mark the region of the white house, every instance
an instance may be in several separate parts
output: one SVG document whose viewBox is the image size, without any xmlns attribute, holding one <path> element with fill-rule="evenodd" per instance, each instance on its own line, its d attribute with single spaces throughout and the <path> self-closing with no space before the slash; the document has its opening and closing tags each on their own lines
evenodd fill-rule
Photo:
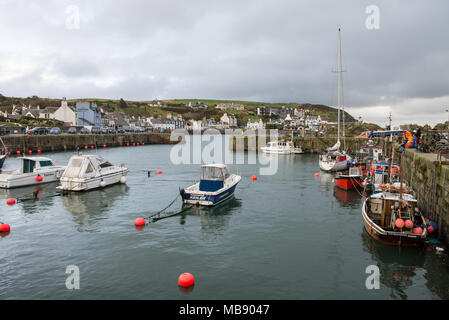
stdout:
<svg viewBox="0 0 449 320">
<path fill-rule="evenodd" d="M 58 120 L 73 126 L 77 124 L 77 116 L 75 111 L 69 107 L 67 102 L 64 98 L 61 103 L 61 107 L 58 108 L 54 113 L 54 119 Z"/>
<path fill-rule="evenodd" d="M 227 115 L 227 113 L 224 113 L 220 120 L 223 124 L 225 129 L 226 128 L 232 128 L 237 127 L 237 118 L 232 114 Z"/>
<path fill-rule="evenodd" d="M 263 119 L 259 119 L 259 121 L 252 122 L 252 121 L 248 119 L 247 125 L 247 129 L 251 129 L 255 130 L 260 129 L 265 129 L 265 125 L 262 120 Z"/>
</svg>

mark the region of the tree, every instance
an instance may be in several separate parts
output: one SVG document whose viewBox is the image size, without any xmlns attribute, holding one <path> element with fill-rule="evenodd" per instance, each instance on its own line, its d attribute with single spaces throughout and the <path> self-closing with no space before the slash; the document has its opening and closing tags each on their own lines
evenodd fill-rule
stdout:
<svg viewBox="0 0 449 320">
<path fill-rule="evenodd" d="M 121 98 L 119 103 L 120 107 L 120 108 L 125 109 L 128 107 L 125 101 Z"/>
</svg>

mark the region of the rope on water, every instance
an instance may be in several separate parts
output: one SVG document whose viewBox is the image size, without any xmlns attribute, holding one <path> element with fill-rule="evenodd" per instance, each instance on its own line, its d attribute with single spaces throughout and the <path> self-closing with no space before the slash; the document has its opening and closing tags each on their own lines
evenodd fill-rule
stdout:
<svg viewBox="0 0 449 320">
<path fill-rule="evenodd" d="M 180 196 L 180 194 L 178 194 L 166 207 L 159 211 L 153 214 L 148 217 L 149 222 L 155 222 L 155 221 L 174 216 L 183 212 L 184 210 L 184 209 L 179 212 L 177 212 L 173 214 L 162 217 L 159 216 L 166 210 L 172 206 Z"/>
</svg>

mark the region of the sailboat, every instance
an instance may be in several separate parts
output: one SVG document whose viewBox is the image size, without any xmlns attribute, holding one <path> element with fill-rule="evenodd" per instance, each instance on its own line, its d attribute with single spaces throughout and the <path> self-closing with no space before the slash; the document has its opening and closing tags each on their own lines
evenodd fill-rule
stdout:
<svg viewBox="0 0 449 320">
<path fill-rule="evenodd" d="M 319 162 L 320 169 L 327 172 L 334 171 L 342 171 L 346 170 L 349 166 L 351 159 L 351 157 L 344 152 L 346 151 L 340 151 L 340 109 L 343 109 L 343 138 L 344 150 L 345 148 L 344 119 L 344 103 L 343 88 L 342 65 L 341 42 L 341 30 L 342 29 L 338 28 L 338 71 L 337 71 L 339 75 L 338 80 L 338 136 L 337 141 L 335 145 L 329 148 L 320 155 Z"/>
</svg>

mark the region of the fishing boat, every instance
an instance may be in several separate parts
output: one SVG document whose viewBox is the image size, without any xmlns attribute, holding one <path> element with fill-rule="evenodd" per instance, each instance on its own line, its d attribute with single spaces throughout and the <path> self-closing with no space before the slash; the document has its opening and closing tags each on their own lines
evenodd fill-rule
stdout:
<svg viewBox="0 0 449 320">
<path fill-rule="evenodd" d="M 98 188 L 101 188 L 118 183 L 126 183 L 126 176 L 129 170 L 124 165 L 116 166 L 105 160 L 101 157 L 97 155 L 84 155 L 80 154 L 71 157 L 68 166 L 62 174 L 60 181 L 60 185 L 56 188 L 66 191 L 86 191 Z"/>
<path fill-rule="evenodd" d="M 354 166 L 349 168 L 349 170 L 348 174 L 343 174 L 337 175 L 334 179 L 335 185 L 339 188 L 343 189 L 344 190 L 352 190 L 362 186 L 362 184 L 364 181 L 363 177 L 362 168 L 359 166 Z"/>
<path fill-rule="evenodd" d="M 5 188 L 7 189 L 34 185 L 58 181 L 64 171 L 65 167 L 56 165 L 54 163 L 50 158 L 42 157 L 22 157 L 18 159 L 21 161 L 19 169 L 12 171 L 3 171 L 0 175 L 0 188 Z"/>
<path fill-rule="evenodd" d="M 418 201 L 410 194 L 383 192 L 372 195 L 366 199 L 363 205 L 362 212 L 365 228 L 369 235 L 375 239 L 386 244 L 405 246 L 417 246 L 423 244 L 427 237 L 426 222 L 416 205 Z"/>
<path fill-rule="evenodd" d="M 299 154 L 303 153 L 303 150 L 299 147 L 294 147 L 294 145 L 292 141 L 287 141 L 283 142 L 279 141 L 270 141 L 266 147 L 261 147 L 262 152 L 269 154 Z"/>
<path fill-rule="evenodd" d="M 338 106 L 337 110 L 338 116 L 338 132 L 337 141 L 334 146 L 330 147 L 320 155 L 319 159 L 319 163 L 320 169 L 327 172 L 342 171 L 346 170 L 349 166 L 352 160 L 350 156 L 346 154 L 344 150 L 340 152 L 340 112 L 342 108 L 343 120 L 343 149 L 345 149 L 345 135 L 344 130 L 345 126 L 344 105 L 343 86 L 342 67 L 341 44 L 341 31 L 339 27 L 338 32 L 338 69 L 337 73 L 339 74 L 338 81 Z"/>
<path fill-rule="evenodd" d="M 210 164 L 201 166 L 201 176 L 199 182 L 185 189 L 180 189 L 180 194 L 185 204 L 190 204 L 208 206 L 213 206 L 233 197 L 235 189 L 241 179 L 241 175 L 232 174 L 231 175 L 226 165 L 222 164 Z"/>
<path fill-rule="evenodd" d="M 365 163 L 375 161 L 381 161 L 383 157 L 383 148 L 375 144 L 373 140 L 368 140 L 368 142 L 364 145 L 362 145 L 356 155 L 355 159 L 357 163 Z"/>
<path fill-rule="evenodd" d="M 391 163 L 384 161 L 370 163 L 369 172 L 368 176 L 364 179 L 367 186 L 367 190 L 375 193 L 385 191 L 398 193 L 400 189 L 401 185 L 400 178 L 400 168 L 398 164 Z M 407 185 L 403 180 L 402 184 L 402 188 L 407 194 Z M 391 169 L 389 174 L 389 168 Z"/>
</svg>

